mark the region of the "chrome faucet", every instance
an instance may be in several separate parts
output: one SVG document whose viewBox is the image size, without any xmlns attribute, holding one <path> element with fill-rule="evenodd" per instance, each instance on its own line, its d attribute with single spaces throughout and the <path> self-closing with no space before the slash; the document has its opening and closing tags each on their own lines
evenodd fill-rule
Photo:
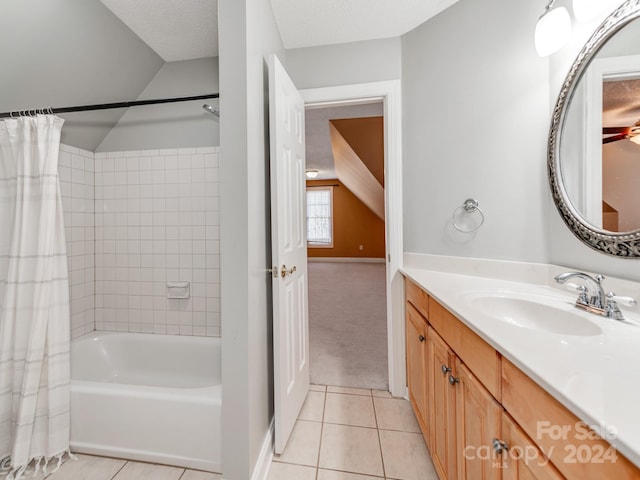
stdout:
<svg viewBox="0 0 640 480">
<path fill-rule="evenodd" d="M 601 283 L 605 277 L 597 274 L 595 278 L 583 272 L 566 272 L 555 277 L 555 281 L 560 284 L 564 284 L 570 279 L 575 277 L 585 280 L 593 285 L 594 287 L 593 295 L 589 296 L 586 295 L 587 291 L 580 290 L 581 293 L 576 303 L 577 306 L 580 305 L 587 307 L 593 307 L 601 310 L 605 310 L 605 294 Z"/>
<path fill-rule="evenodd" d="M 579 295 L 576 301 L 575 306 L 586 311 L 617 320 L 624 320 L 623 315 L 617 304 L 617 300 L 630 306 L 634 306 L 638 303 L 633 299 L 628 297 L 618 297 L 612 292 L 605 294 L 602 285 L 602 281 L 606 278 L 602 275 L 597 275 L 594 277 L 582 272 L 566 272 L 555 277 L 555 281 L 560 284 L 565 284 L 570 278 L 580 278 L 592 284 L 593 288 L 592 295 L 589 295 L 589 289 L 585 286 L 578 287 Z"/>
</svg>

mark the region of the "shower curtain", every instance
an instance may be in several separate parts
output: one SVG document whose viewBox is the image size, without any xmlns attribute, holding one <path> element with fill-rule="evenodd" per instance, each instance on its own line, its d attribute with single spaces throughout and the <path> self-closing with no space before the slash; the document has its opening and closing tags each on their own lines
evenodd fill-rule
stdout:
<svg viewBox="0 0 640 480">
<path fill-rule="evenodd" d="M 0 461 L 10 461 L 8 480 L 21 478 L 29 465 L 50 470 L 59 466 L 69 449 L 70 423 L 70 320 L 68 274 L 62 204 L 57 170 L 61 128 L 64 120 L 51 114 L 0 120 Z"/>
</svg>

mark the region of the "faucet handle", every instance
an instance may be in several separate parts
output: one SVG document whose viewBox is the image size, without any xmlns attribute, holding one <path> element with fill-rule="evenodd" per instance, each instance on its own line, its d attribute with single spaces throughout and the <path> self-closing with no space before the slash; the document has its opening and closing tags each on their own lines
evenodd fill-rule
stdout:
<svg viewBox="0 0 640 480">
<path fill-rule="evenodd" d="M 606 278 L 605 276 L 601 274 L 597 274 L 595 277 L 596 282 L 600 284 Z"/>
<path fill-rule="evenodd" d="M 633 307 L 637 306 L 638 303 L 634 298 L 626 296 L 618 296 L 613 293 L 614 292 L 609 292 L 607 295 L 607 300 L 611 299 L 616 302 L 626 306 L 629 307 Z"/>
<path fill-rule="evenodd" d="M 618 306 L 616 300 L 616 295 L 612 292 L 608 292 L 606 296 L 605 317 L 612 318 L 616 320 L 624 320 L 623 315 Z"/>
<path fill-rule="evenodd" d="M 586 286 L 579 286 L 575 289 L 577 289 L 579 293 L 578 299 L 577 299 L 576 303 L 584 305 L 588 305 L 589 303 L 588 290 Z"/>
</svg>

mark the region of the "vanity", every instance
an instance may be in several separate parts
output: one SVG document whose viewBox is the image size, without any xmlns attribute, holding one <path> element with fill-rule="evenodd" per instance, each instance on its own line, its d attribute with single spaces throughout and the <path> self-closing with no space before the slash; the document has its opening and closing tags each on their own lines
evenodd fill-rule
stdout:
<svg viewBox="0 0 640 480">
<path fill-rule="evenodd" d="M 625 357 L 633 358 L 633 341 L 640 342 L 640 326 L 579 311 L 573 304 L 575 295 L 546 285 L 409 267 L 404 269 L 407 370 L 409 397 L 425 441 L 440 479 L 580 479 L 640 479 L 640 416 L 637 411 L 640 386 L 624 375 Z"/>
<path fill-rule="evenodd" d="M 557 480 L 640 479 L 640 314 L 634 298 L 640 300 L 640 284 L 551 265 L 484 260 L 404 253 L 406 360 L 408 396 L 440 480 L 522 479 Z M 640 57 L 637 47 L 640 36 L 640 0 L 627 0 L 605 19 L 582 48 L 565 79 L 553 111 L 547 151 L 547 170 L 552 198 L 565 225 L 581 242 L 601 254 L 640 263 L 640 76 Z M 461 216 L 475 214 L 478 203 L 470 198 L 458 212 Z M 483 212 L 476 229 L 459 229 L 454 212 L 453 227 L 473 238 L 485 219 Z"/>
</svg>

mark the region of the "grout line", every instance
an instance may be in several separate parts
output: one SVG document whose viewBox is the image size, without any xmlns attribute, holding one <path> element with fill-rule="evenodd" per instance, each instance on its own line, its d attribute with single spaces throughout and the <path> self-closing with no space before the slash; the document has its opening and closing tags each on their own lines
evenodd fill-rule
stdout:
<svg viewBox="0 0 640 480">
<path fill-rule="evenodd" d="M 118 470 L 111 479 L 112 480 L 114 480 L 117 476 L 124 468 L 129 462 L 127 459 L 122 466 Z"/>
<path fill-rule="evenodd" d="M 325 388 L 324 399 L 323 403 L 322 418 L 320 436 L 320 440 L 318 450 L 316 465 L 316 480 L 317 480 L 319 467 L 319 463 L 322 445 L 322 440 L 324 429 L 327 398 L 326 385 Z"/>
<path fill-rule="evenodd" d="M 381 444 L 380 431 L 378 424 L 378 421 L 377 416 L 378 416 L 374 400 L 372 396 L 373 409 L 374 411 L 374 416 L 376 424 L 376 431 L 378 439 L 379 445 L 380 457 L 382 465 L 383 472 L 383 476 L 386 480 L 386 471 L 384 458 Z"/>
</svg>

